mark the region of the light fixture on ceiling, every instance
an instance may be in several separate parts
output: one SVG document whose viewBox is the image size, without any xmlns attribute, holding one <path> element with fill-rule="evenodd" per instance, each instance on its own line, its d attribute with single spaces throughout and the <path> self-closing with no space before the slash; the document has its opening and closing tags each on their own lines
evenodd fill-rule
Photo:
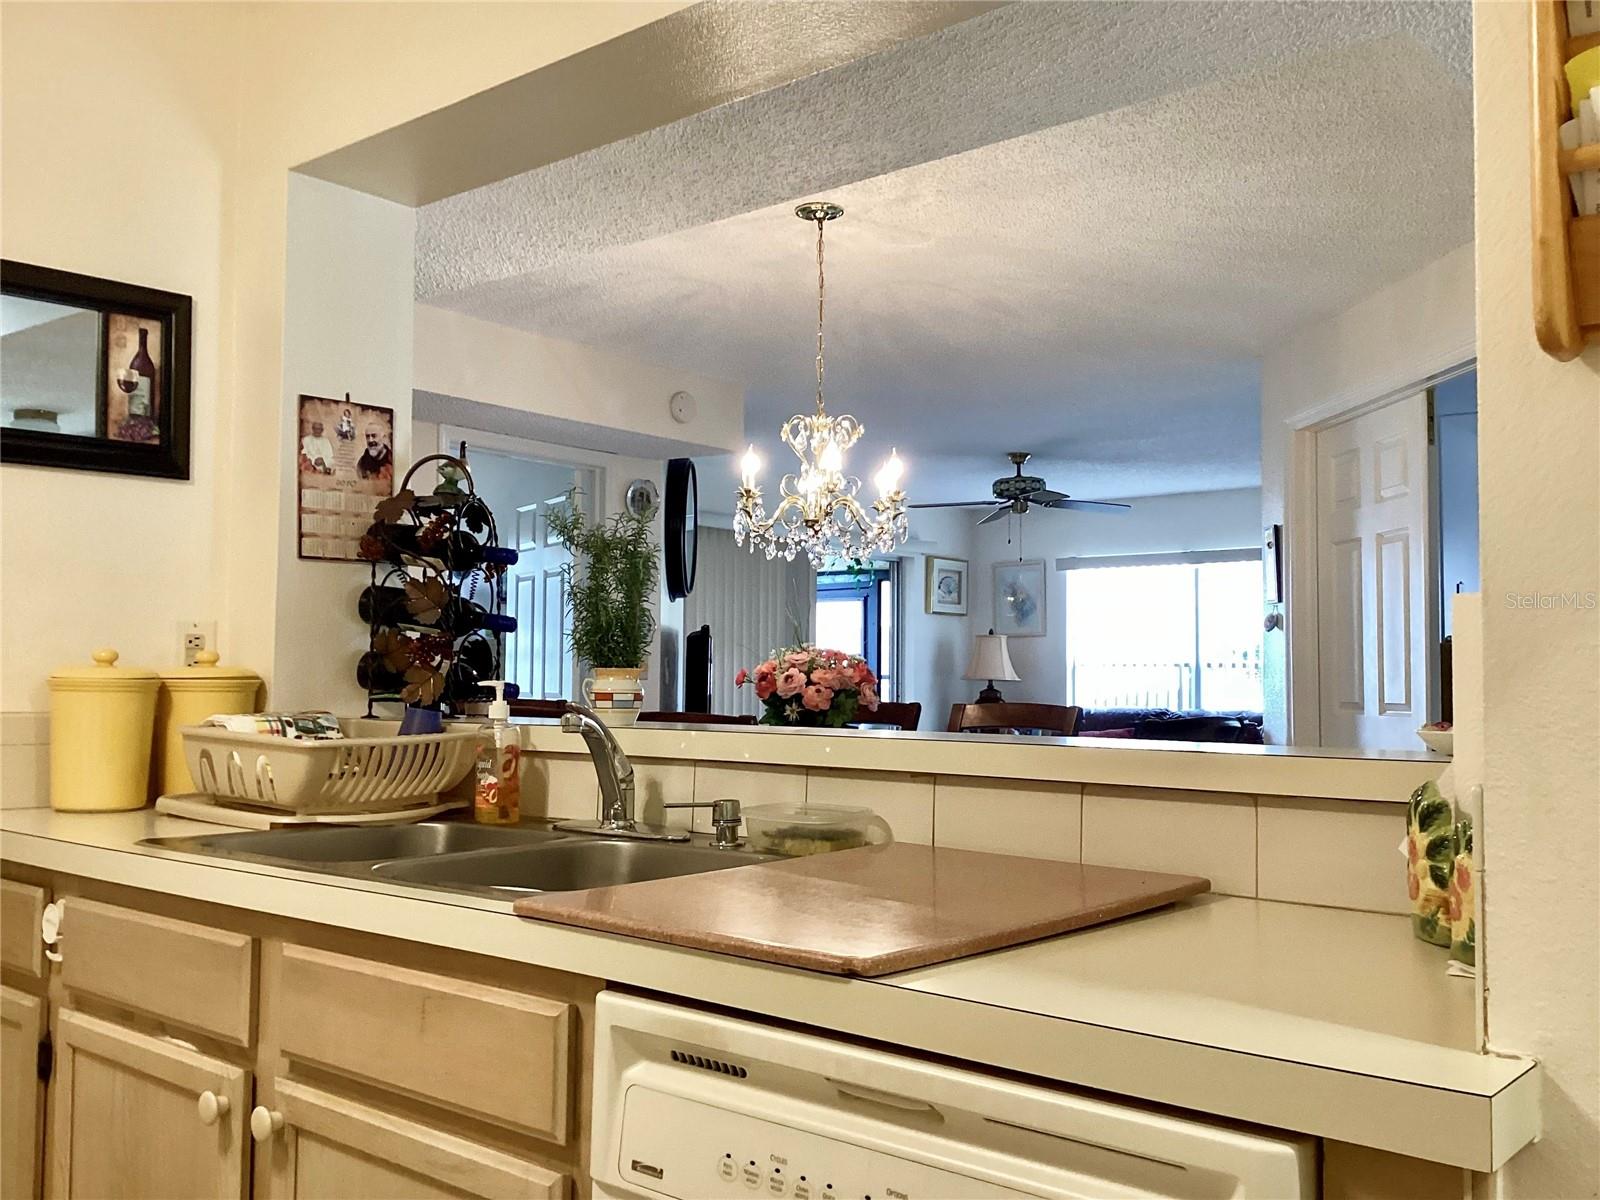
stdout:
<svg viewBox="0 0 1600 1200">
<path fill-rule="evenodd" d="M 815 414 L 793 416 L 779 429 L 782 440 L 801 462 L 798 473 L 785 474 L 779 484 L 780 501 L 768 516 L 757 481 L 762 464 L 752 445 L 742 460 L 734 527 L 737 544 L 763 547 L 768 560 L 781 554 L 788 561 L 803 551 L 819 569 L 829 557 L 857 559 L 888 551 L 908 537 L 905 495 L 899 485 L 904 466 L 894 451 L 873 478 L 878 494 L 870 516 L 856 497 L 861 481 L 845 472 L 845 455 L 865 431 L 852 415 L 831 416 L 825 411 L 823 322 L 825 289 L 823 243 L 825 223 L 844 214 L 840 206 L 826 202 L 809 202 L 796 208 L 797 217 L 817 225 L 818 310 Z"/>
</svg>

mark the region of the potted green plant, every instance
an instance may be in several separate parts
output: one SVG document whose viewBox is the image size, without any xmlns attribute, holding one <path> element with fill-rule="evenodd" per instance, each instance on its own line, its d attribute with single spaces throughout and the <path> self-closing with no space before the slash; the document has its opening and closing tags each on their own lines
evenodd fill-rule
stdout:
<svg viewBox="0 0 1600 1200">
<path fill-rule="evenodd" d="M 570 639 L 575 654 L 591 671 L 581 687 L 586 701 L 611 723 L 625 725 L 634 723 L 644 700 L 640 677 L 656 625 L 651 606 L 658 582 L 660 549 L 651 537 L 648 519 L 623 511 L 606 521 L 591 522 L 574 502 L 550 512 L 550 528 L 574 558 L 563 570 L 563 595 L 570 621 Z"/>
</svg>

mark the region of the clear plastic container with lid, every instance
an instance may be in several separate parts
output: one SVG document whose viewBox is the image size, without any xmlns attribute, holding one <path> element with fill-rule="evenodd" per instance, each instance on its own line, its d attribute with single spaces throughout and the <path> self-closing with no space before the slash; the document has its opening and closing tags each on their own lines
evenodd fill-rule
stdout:
<svg viewBox="0 0 1600 1200">
<path fill-rule="evenodd" d="M 743 810 L 746 834 L 752 850 L 795 857 L 893 842 L 893 833 L 889 825 L 870 808 L 821 804 L 772 803 L 752 806 Z"/>
<path fill-rule="evenodd" d="M 51 674 L 48 681 L 51 697 L 50 778 L 51 806 L 60 811 L 121 811 L 142 808 L 148 801 L 154 721 L 160 678 L 153 670 L 115 666 L 119 653 L 110 648 L 93 651 L 94 666 L 64 668 Z"/>
</svg>

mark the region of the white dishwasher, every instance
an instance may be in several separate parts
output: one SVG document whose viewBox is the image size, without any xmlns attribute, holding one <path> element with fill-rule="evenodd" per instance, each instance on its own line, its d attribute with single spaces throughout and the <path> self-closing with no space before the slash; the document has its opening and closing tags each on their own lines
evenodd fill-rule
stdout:
<svg viewBox="0 0 1600 1200">
<path fill-rule="evenodd" d="M 1060 1200 L 1163 1198 L 1174 1200 L 1309 1200 L 1317 1195 L 1315 1139 L 1263 1133 L 1107 1101 L 626 994 L 607 991 L 598 996 L 591 1157 L 596 1196 L 616 1200 L 644 1198 L 786 1197 L 792 1200 L 974 1200 L 991 1197 L 1044 1197 Z"/>
</svg>

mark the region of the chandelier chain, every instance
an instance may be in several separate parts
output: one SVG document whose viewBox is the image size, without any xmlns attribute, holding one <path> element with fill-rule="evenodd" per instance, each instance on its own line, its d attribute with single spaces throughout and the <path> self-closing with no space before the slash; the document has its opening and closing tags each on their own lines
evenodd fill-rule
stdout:
<svg viewBox="0 0 1600 1200">
<path fill-rule="evenodd" d="M 824 413 L 824 308 L 825 285 L 824 264 L 824 237 L 825 217 L 819 216 L 816 221 L 818 234 L 817 241 L 818 306 L 817 352 L 816 361 L 817 396 L 817 410 L 819 414 Z"/>
</svg>

